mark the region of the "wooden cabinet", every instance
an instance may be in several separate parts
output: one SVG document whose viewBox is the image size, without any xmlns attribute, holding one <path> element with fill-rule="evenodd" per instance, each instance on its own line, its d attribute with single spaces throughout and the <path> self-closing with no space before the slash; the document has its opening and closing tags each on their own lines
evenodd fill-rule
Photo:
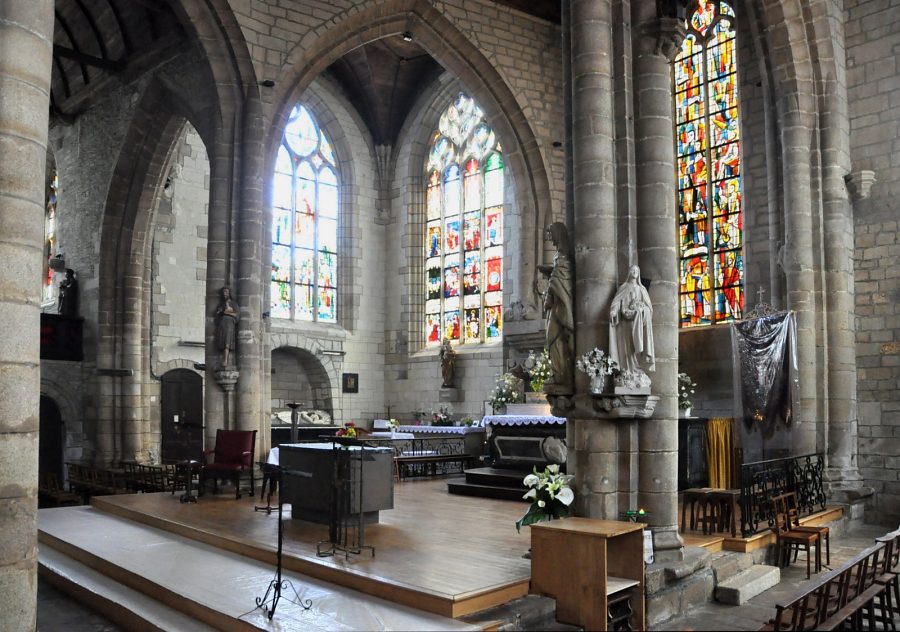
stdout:
<svg viewBox="0 0 900 632">
<path fill-rule="evenodd" d="M 557 618 L 560 622 L 581 626 L 587 630 L 608 630 L 608 603 L 617 601 L 617 608 L 631 607 L 630 628 L 637 630 L 645 630 L 643 537 L 643 524 L 637 523 L 580 518 L 568 518 L 531 525 L 532 561 L 531 592 L 555 597 L 557 604 Z"/>
</svg>

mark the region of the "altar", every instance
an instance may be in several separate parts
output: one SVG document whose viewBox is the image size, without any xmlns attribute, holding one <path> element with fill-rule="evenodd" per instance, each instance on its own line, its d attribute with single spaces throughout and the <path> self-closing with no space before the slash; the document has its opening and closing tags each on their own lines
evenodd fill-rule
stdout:
<svg viewBox="0 0 900 632">
<path fill-rule="evenodd" d="M 483 423 L 488 432 L 488 443 L 491 465 L 495 467 L 504 467 L 529 470 L 536 466 L 540 469 L 550 463 L 565 464 L 567 457 L 566 434 L 566 419 L 548 414 L 533 414 L 538 411 L 527 409 L 520 411 L 513 411 L 513 414 L 484 416 Z"/>
<path fill-rule="evenodd" d="M 335 476 L 335 451 L 332 443 L 306 443 L 302 444 L 282 444 L 279 449 L 279 461 L 282 469 L 310 473 L 312 477 L 284 476 L 281 492 L 284 502 L 292 505 L 292 518 L 323 524 L 329 523 Z M 379 511 L 394 508 L 393 463 L 394 450 L 389 447 L 364 447 L 354 445 L 340 447 L 350 453 L 350 515 L 357 517 L 361 493 L 363 521 L 367 524 L 379 522 Z"/>
</svg>

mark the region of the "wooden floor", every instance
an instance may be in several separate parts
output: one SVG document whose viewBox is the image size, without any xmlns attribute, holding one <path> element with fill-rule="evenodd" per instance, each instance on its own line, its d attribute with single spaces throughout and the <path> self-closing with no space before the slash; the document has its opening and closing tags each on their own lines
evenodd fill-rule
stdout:
<svg viewBox="0 0 900 632">
<path fill-rule="evenodd" d="M 381 512 L 381 523 L 365 527 L 365 542 L 376 549 L 374 558 L 365 552 L 357 556 L 316 557 L 316 544 L 328 538 L 327 526 L 289 519 L 289 506 L 285 506 L 284 568 L 443 616 L 458 617 L 512 600 L 527 593 L 530 579 L 530 561 L 521 557 L 531 546 L 527 529 L 518 535 L 514 525 L 527 508 L 525 503 L 448 495 L 445 480 L 424 481 L 406 481 L 395 486 L 395 509 Z M 181 504 L 176 496 L 165 493 L 96 497 L 92 503 L 98 509 L 160 528 L 265 562 L 275 563 L 277 513 L 253 512 L 253 506 L 260 500 L 246 497 L 238 501 L 230 494 L 204 496 L 197 504 Z"/>
</svg>

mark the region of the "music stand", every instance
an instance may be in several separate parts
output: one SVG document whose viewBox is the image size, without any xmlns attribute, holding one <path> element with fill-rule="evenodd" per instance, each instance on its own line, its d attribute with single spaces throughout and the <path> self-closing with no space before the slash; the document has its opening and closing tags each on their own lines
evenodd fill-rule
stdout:
<svg viewBox="0 0 900 632">
<path fill-rule="evenodd" d="M 272 620 L 283 589 L 288 588 L 294 593 L 297 600 L 286 598 L 290 602 L 301 607 L 305 610 L 309 610 L 313 604 L 311 599 L 302 599 L 290 580 L 282 578 L 283 530 L 283 495 L 279 490 L 279 497 L 277 506 L 278 514 L 276 567 L 275 576 L 268 586 L 262 598 L 257 597 L 255 601 L 257 607 L 263 609 L 269 620 Z M 285 469 L 275 465 L 270 465 L 274 470 L 269 474 L 279 486 L 285 476 L 294 476 L 306 478 L 311 478 L 312 474 L 307 472 Z"/>
<path fill-rule="evenodd" d="M 374 558 L 376 548 L 365 544 L 363 504 L 363 462 L 374 460 L 372 455 L 366 453 L 366 443 L 355 439 L 340 437 L 332 437 L 333 453 L 333 479 L 328 541 L 322 541 L 317 544 L 317 556 L 322 557 L 332 556 L 341 551 L 347 557 L 360 554 L 364 549 L 368 549 Z M 351 529 L 351 504 L 354 480 L 357 482 L 357 501 L 356 538 L 354 542 L 349 540 L 348 533 Z M 354 468 L 354 463 L 359 463 L 358 468 Z M 354 469 L 358 472 L 354 479 Z M 348 449 L 357 446 L 358 450 Z"/>
</svg>

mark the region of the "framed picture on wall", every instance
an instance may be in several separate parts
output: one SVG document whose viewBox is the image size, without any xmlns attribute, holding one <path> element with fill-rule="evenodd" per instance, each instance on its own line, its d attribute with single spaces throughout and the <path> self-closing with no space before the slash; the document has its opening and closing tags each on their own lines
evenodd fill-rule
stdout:
<svg viewBox="0 0 900 632">
<path fill-rule="evenodd" d="M 342 392 L 347 393 L 358 393 L 359 387 L 358 374 L 354 373 L 342 373 Z"/>
</svg>

